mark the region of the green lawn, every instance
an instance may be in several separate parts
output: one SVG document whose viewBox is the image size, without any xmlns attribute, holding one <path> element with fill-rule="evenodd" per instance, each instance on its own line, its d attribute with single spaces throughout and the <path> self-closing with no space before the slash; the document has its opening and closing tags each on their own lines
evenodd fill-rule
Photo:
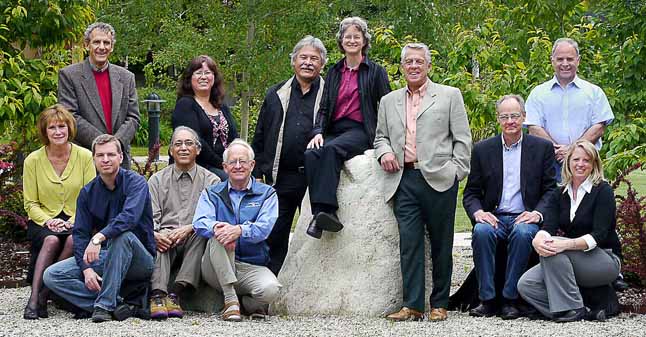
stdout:
<svg viewBox="0 0 646 337">
<path fill-rule="evenodd" d="M 146 147 L 133 147 L 135 146 L 131 147 L 131 155 L 134 156 L 147 156 L 148 154 L 148 148 Z M 163 155 L 168 155 L 168 146 L 163 144 L 160 148 L 160 155 L 165 156 Z"/>
</svg>

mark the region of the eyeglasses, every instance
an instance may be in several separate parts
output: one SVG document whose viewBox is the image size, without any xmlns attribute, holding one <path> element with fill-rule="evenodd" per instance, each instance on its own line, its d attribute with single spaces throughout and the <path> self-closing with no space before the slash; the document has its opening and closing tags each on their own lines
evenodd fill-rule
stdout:
<svg viewBox="0 0 646 337">
<path fill-rule="evenodd" d="M 499 121 L 503 122 L 508 120 L 515 121 L 519 120 L 521 117 L 521 113 L 510 113 L 512 114 L 508 114 L 498 115 L 497 118 Z"/>
<path fill-rule="evenodd" d="M 191 140 L 187 140 L 183 141 L 179 140 L 173 143 L 173 147 L 177 148 L 181 148 L 183 144 L 184 145 L 187 147 L 191 147 L 195 145 L 195 142 Z"/>
<path fill-rule="evenodd" d="M 211 71 L 197 71 L 193 73 L 193 76 L 197 77 L 201 77 L 203 76 L 208 77 L 213 75 L 215 74 Z"/>
<path fill-rule="evenodd" d="M 231 160 L 224 162 L 229 166 L 235 167 L 238 165 L 245 167 L 249 165 L 251 162 L 250 160 L 238 159 L 234 159 L 236 160 Z"/>
<path fill-rule="evenodd" d="M 420 59 L 408 59 L 404 60 L 403 64 L 408 67 L 416 65 L 418 65 L 422 66 L 426 64 L 426 60 Z"/>
</svg>

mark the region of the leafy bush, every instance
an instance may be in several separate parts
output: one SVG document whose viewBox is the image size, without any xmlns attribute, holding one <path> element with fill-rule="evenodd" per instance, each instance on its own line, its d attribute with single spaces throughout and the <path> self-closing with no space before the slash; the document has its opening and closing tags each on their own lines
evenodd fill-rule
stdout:
<svg viewBox="0 0 646 337">
<path fill-rule="evenodd" d="M 23 204 L 23 199 L 21 179 L 22 168 L 16 163 L 20 163 L 16 149 L 16 142 L 12 142 L 8 144 L 0 144 L 0 236 L 17 239 L 24 238 L 27 220 L 27 216 Z"/>
<path fill-rule="evenodd" d="M 623 271 L 633 275 L 640 282 L 642 286 L 646 286 L 646 196 L 638 196 L 637 192 L 633 187 L 631 182 L 627 178 L 627 174 L 642 167 L 640 162 L 627 170 L 618 176 L 612 186 L 614 190 L 622 182 L 627 184 L 626 196 L 617 195 L 617 231 L 620 237 L 622 246 L 623 262 Z"/>
</svg>

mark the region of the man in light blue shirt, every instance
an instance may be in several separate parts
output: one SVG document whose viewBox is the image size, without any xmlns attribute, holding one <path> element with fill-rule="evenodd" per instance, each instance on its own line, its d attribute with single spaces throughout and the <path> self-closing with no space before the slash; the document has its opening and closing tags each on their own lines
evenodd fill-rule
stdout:
<svg viewBox="0 0 646 337">
<path fill-rule="evenodd" d="M 580 60 L 579 50 L 577 42 L 568 38 L 561 38 L 556 40 L 552 48 L 551 61 L 555 74 L 554 78 L 537 86 L 531 92 L 526 103 L 527 118 L 524 124 L 528 127 L 529 133 L 547 139 L 553 143 L 557 162 L 557 180 L 560 180 L 561 163 L 569 145 L 581 138 L 587 139 L 599 149 L 601 148 L 601 139 L 607 125 L 611 123 L 614 118 L 608 99 L 602 89 L 595 85 L 578 77 L 577 70 Z"/>
<path fill-rule="evenodd" d="M 193 220 L 193 227 L 197 234 L 208 239 L 207 245 L 201 267 L 202 277 L 212 287 L 222 292 L 224 297 L 224 306 L 221 318 L 226 321 L 241 321 L 241 311 L 251 316 L 266 315 L 269 304 L 275 300 L 281 286 L 272 272 L 267 267 L 270 259 L 268 246 L 266 240 L 271 232 L 278 216 L 278 205 L 276 192 L 271 186 L 258 182 L 250 176 L 255 164 L 253 151 L 250 145 L 241 139 L 235 139 L 223 153 L 223 169 L 229 176 L 228 180 L 206 188 L 200 196 Z M 242 303 L 238 303 L 238 295 L 241 296 Z"/>
</svg>

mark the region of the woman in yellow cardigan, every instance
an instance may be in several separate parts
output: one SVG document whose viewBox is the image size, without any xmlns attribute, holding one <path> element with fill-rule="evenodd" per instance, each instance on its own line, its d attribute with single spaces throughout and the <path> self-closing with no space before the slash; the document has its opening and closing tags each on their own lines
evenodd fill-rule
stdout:
<svg viewBox="0 0 646 337">
<path fill-rule="evenodd" d="M 24 162 L 23 177 L 24 206 L 29 218 L 28 225 L 28 237 L 31 241 L 31 260 L 28 279 L 32 286 L 32 291 L 24 312 L 24 319 L 35 319 L 48 317 L 47 310 L 47 291 L 43 289 L 43 272 L 52 263 L 72 256 L 73 250 L 71 231 L 74 221 L 77 197 L 82 187 L 96 176 L 92 155 L 90 151 L 71 143 L 76 134 L 76 123 L 73 116 L 61 105 L 57 104 L 44 110 L 40 115 L 37 124 L 40 138 L 44 146 L 28 155 Z"/>
</svg>

